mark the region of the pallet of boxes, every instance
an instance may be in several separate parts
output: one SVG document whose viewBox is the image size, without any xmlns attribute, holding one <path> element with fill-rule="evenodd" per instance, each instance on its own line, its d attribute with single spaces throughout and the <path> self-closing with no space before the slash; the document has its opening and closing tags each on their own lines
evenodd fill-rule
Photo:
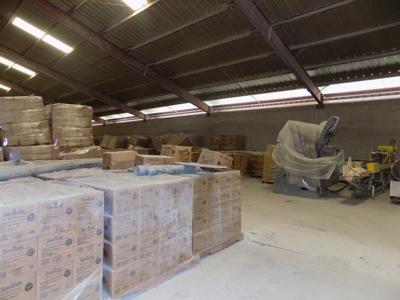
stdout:
<svg viewBox="0 0 400 300">
<path fill-rule="evenodd" d="M 43 101 L 41 97 L 31 96 L 23 97 L 4 97 L 0 98 L 0 136 L 5 160 L 50 160 L 59 158 L 59 154 L 58 147 L 52 145 L 51 134 L 47 118 L 45 112 Z"/>
<path fill-rule="evenodd" d="M 59 299 L 98 300 L 102 299 L 102 265 L 103 247 L 104 197 L 102 192 L 89 188 L 85 188 L 69 184 L 42 181 L 37 179 L 31 180 L 18 180 L 1 183 L 0 208 L 0 300 L 52 300 Z"/>
<path fill-rule="evenodd" d="M 278 171 L 279 167 L 276 164 L 272 157 L 272 154 L 274 150 L 275 146 L 276 145 L 267 145 L 264 158 L 264 162 L 263 173 L 262 182 L 265 183 L 270 183 L 270 184 L 274 183 L 274 174 Z"/>
</svg>

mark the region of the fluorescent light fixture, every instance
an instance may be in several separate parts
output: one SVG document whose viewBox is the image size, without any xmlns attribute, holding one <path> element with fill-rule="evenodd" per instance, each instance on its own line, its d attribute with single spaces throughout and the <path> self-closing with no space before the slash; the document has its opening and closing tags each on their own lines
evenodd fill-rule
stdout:
<svg viewBox="0 0 400 300">
<path fill-rule="evenodd" d="M 45 36 L 45 32 L 30 24 L 22 19 L 18 17 L 17 17 L 13 20 L 12 24 L 23 30 L 28 33 L 40 39 L 44 37 Z"/>
<path fill-rule="evenodd" d="M 69 53 L 73 51 L 73 48 L 64 43 L 50 35 L 46 35 L 42 40 L 52 46 L 60 50 L 65 53 Z"/>
<path fill-rule="evenodd" d="M 148 1 L 146 0 L 122 0 L 123 2 L 135 11 L 139 10 L 145 6 L 148 5 Z"/>
<path fill-rule="evenodd" d="M 20 71 L 20 72 L 32 77 L 36 75 L 37 74 L 33 71 L 18 64 L 15 64 L 10 67 L 16 70 Z"/>
<path fill-rule="evenodd" d="M 37 73 L 27 68 L 13 62 L 5 58 L 0 56 L 0 64 L 2 64 L 10 68 L 14 69 L 31 77 L 34 77 Z"/>
<path fill-rule="evenodd" d="M 54 47 L 67 54 L 73 51 L 73 48 L 62 42 L 51 35 L 46 33 L 33 25 L 18 17 L 17 17 L 13 20 L 12 24 L 30 34 L 37 38 L 42 40 L 48 44 Z"/>
<path fill-rule="evenodd" d="M 11 67 L 14 63 L 11 61 L 5 58 L 0 56 L 0 64 L 6 65 L 7 67 Z"/>
<path fill-rule="evenodd" d="M 11 88 L 5 85 L 1 84 L 0 85 L 0 89 L 5 90 L 7 92 L 8 92 L 12 89 Z"/>
</svg>

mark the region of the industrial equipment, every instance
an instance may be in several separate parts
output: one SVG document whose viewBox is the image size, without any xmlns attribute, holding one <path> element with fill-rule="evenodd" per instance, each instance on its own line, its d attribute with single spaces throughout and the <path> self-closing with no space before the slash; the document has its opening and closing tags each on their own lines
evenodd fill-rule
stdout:
<svg viewBox="0 0 400 300">
<path fill-rule="evenodd" d="M 390 145 L 379 145 L 376 150 L 370 152 L 368 161 L 358 161 L 352 162 L 350 158 L 344 167 L 343 174 L 343 179 L 349 183 L 353 188 L 354 191 L 353 196 L 372 196 L 373 199 L 377 192 L 386 190 L 390 183 L 391 173 L 391 166 L 395 161 L 397 148 L 396 141 L 392 141 Z"/>
<path fill-rule="evenodd" d="M 288 121 L 279 133 L 278 142 L 274 150 L 272 157 L 280 169 L 276 172 L 274 180 L 274 192 L 279 193 L 307 197 L 316 198 L 330 194 L 328 188 L 333 182 L 337 182 L 343 165 L 344 157 L 343 151 L 337 147 L 329 145 L 334 135 L 340 119 L 336 116 L 332 116 L 326 121 L 320 124 L 316 124 L 294 121 Z"/>
</svg>

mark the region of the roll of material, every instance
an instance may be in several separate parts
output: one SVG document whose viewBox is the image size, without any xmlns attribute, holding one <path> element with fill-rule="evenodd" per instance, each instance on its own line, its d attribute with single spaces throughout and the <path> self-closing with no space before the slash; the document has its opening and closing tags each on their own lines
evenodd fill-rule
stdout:
<svg viewBox="0 0 400 300">
<path fill-rule="evenodd" d="M 176 165 L 172 165 L 168 166 L 164 165 L 139 165 L 134 167 L 133 171 L 136 175 L 141 176 L 153 176 L 163 174 L 179 175 L 182 174 L 193 174 L 198 172 L 202 170 L 198 167 L 194 166 Z"/>
</svg>

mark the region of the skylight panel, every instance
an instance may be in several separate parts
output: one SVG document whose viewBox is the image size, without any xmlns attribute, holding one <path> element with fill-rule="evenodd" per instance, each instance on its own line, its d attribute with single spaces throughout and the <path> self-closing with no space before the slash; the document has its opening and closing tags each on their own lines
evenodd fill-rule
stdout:
<svg viewBox="0 0 400 300">
<path fill-rule="evenodd" d="M 28 33 L 54 47 L 67 54 L 73 51 L 73 48 L 56 38 L 51 35 L 46 33 L 35 26 L 22 19 L 18 17 L 15 17 L 12 23 L 14 25 L 24 31 Z"/>
<path fill-rule="evenodd" d="M 143 8 L 149 4 L 150 3 L 146 0 L 122 0 L 125 4 L 129 6 L 132 10 L 137 11 Z"/>
</svg>

